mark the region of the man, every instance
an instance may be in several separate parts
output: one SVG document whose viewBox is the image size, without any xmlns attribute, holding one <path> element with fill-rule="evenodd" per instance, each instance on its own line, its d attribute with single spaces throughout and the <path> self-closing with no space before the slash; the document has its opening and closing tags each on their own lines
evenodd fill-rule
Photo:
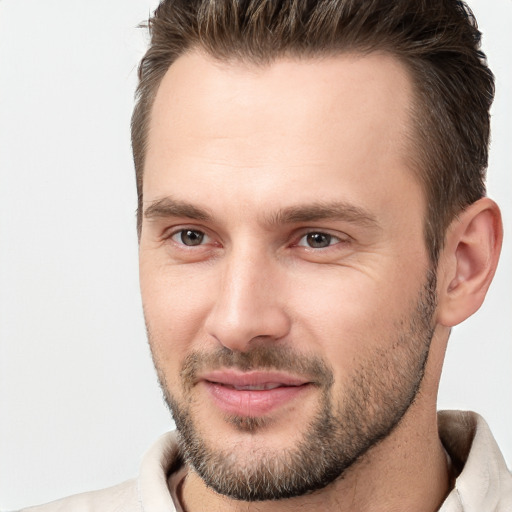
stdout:
<svg viewBox="0 0 512 512">
<path fill-rule="evenodd" d="M 144 459 L 139 479 L 106 490 L 70 498 L 32 510 L 181 510 L 185 511 L 280 510 L 509 510 L 512 506 L 512 479 L 484 421 L 470 412 L 436 413 L 436 395 L 450 329 L 480 308 L 497 265 L 502 236 L 500 211 L 484 190 L 493 78 L 479 50 L 479 34 L 466 7 L 457 1 L 289 2 L 270 1 L 224 2 L 163 1 L 151 21 L 152 43 L 141 64 L 138 98 L 132 121 L 132 137 L 139 198 L 140 277 L 146 323 L 155 366 L 179 433 L 161 438 Z"/>
</svg>

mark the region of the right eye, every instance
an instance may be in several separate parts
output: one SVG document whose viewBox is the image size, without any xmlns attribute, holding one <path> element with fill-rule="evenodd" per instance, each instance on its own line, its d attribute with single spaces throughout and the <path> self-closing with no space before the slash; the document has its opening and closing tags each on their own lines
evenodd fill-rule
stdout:
<svg viewBox="0 0 512 512">
<path fill-rule="evenodd" d="M 182 229 L 172 234 L 171 239 L 176 243 L 190 247 L 198 246 L 203 244 L 209 242 L 209 237 L 203 232 L 198 230 L 190 229 Z"/>
</svg>

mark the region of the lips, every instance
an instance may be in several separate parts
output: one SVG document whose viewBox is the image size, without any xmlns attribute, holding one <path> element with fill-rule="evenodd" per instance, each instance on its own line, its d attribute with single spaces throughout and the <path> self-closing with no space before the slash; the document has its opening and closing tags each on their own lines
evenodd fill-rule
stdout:
<svg viewBox="0 0 512 512">
<path fill-rule="evenodd" d="M 234 385 L 224 384 L 224 386 L 232 388 L 239 391 L 259 391 L 270 390 L 275 389 L 279 387 L 283 387 L 283 384 L 279 383 L 272 383 L 268 382 L 260 385 L 250 385 L 240 386 Z"/>
<path fill-rule="evenodd" d="M 231 415 L 257 417 L 267 414 L 276 409 L 290 404 L 308 389 L 311 383 L 306 380 L 286 374 L 277 372 L 240 372 L 233 370 L 226 370 L 212 372 L 201 376 L 200 382 L 205 386 L 214 404 L 224 412 Z"/>
</svg>

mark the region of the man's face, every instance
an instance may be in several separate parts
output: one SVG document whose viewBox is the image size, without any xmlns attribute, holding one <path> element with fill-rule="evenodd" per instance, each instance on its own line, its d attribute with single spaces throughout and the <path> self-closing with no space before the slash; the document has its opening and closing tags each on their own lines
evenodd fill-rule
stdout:
<svg viewBox="0 0 512 512">
<path fill-rule="evenodd" d="M 321 60 L 279 60 L 267 68 L 238 63 L 220 64 L 196 52 L 182 57 L 170 68 L 160 87 L 153 108 L 144 178 L 144 214 L 140 243 L 140 273 L 143 302 L 150 343 L 159 378 L 182 435 L 184 449 L 194 469 L 217 491 L 239 499 L 269 499 L 297 495 L 326 485 L 393 430 L 417 395 L 432 334 L 436 291 L 423 240 L 425 199 L 408 161 L 409 108 L 413 94 L 405 68 L 389 56 L 375 54 L 367 56 L 342 55 Z"/>
</svg>

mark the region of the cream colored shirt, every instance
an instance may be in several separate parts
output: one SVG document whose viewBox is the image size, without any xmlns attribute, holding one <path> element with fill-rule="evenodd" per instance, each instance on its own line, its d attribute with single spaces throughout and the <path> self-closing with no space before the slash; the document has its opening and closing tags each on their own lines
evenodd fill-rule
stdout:
<svg viewBox="0 0 512 512">
<path fill-rule="evenodd" d="M 441 411 L 439 415 L 439 431 L 440 437 L 455 467 L 459 468 L 460 473 L 456 479 L 454 488 L 450 493 L 438 512 L 512 512 L 512 476 L 485 421 L 477 413 L 457 411 Z M 144 456 L 140 469 L 140 477 L 107 489 L 76 495 L 44 505 L 24 509 L 19 512 L 180 512 L 179 505 L 173 499 L 182 477 L 176 435 L 173 431 L 161 437 Z"/>
</svg>

